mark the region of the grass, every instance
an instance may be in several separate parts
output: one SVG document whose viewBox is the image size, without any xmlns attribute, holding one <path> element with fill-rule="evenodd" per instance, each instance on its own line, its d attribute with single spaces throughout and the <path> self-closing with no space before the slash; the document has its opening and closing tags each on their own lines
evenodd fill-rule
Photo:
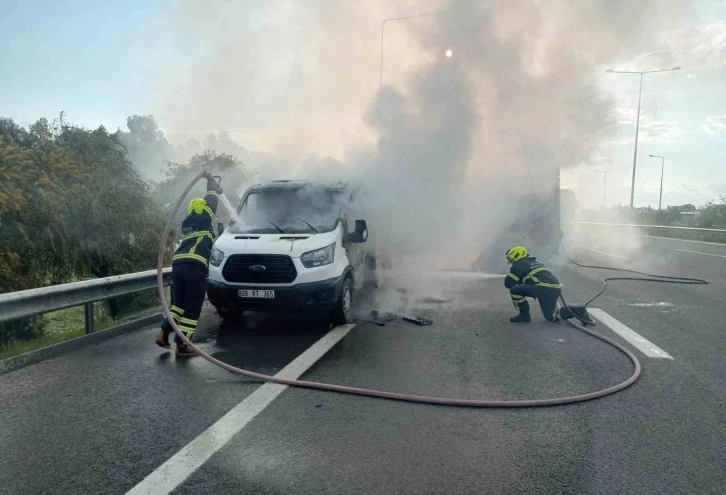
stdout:
<svg viewBox="0 0 726 495">
<path fill-rule="evenodd" d="M 46 324 L 45 331 L 42 335 L 29 340 L 15 340 L 6 345 L 0 345 L 0 360 L 9 358 L 85 335 L 85 324 L 84 307 L 80 306 L 45 314 L 42 316 Z M 157 299 L 154 292 L 153 299 L 144 298 L 145 291 L 138 294 L 143 295 L 136 301 L 147 301 L 147 303 L 134 303 L 115 320 L 108 315 L 105 304 L 99 303 L 94 304 L 94 333 L 120 324 L 139 315 L 140 310 L 143 314 L 149 314 L 149 309 L 157 305 Z"/>
</svg>

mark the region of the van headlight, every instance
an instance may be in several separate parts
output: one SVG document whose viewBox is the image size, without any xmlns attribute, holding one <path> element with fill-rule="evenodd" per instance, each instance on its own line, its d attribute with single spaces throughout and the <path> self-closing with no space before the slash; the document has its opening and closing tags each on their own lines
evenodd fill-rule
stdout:
<svg viewBox="0 0 726 495">
<path fill-rule="evenodd" d="M 224 259 L 224 253 L 220 250 L 215 247 L 213 247 L 210 256 L 210 262 L 213 266 L 218 267 L 221 265 Z"/>
<path fill-rule="evenodd" d="M 302 264 L 307 268 L 317 267 L 333 263 L 334 259 L 335 243 L 324 248 L 304 253 L 300 258 Z"/>
</svg>

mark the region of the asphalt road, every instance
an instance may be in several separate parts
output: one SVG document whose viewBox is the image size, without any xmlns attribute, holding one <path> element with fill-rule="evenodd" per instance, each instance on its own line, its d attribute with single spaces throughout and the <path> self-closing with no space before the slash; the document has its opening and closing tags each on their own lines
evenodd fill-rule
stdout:
<svg viewBox="0 0 726 495">
<path fill-rule="evenodd" d="M 670 274 L 710 278 L 711 286 L 687 286 L 625 282 L 612 284 L 595 305 L 671 355 L 673 359 L 648 358 L 601 322 L 595 329 L 633 349 L 644 367 L 642 378 L 632 387 L 611 397 L 574 405 L 534 409 L 466 409 L 414 404 L 298 389 L 286 389 L 247 424 L 222 442 L 221 448 L 197 469 L 184 474 L 173 493 L 311 493 L 493 493 L 611 494 L 723 493 L 726 485 L 726 348 L 724 294 L 726 287 L 726 247 L 647 238 L 637 249 L 624 251 L 619 243 L 606 240 L 575 252 L 578 260 L 666 271 Z M 154 328 L 107 341 L 0 377 L 0 493 L 126 493 L 259 388 L 261 384 L 225 372 L 198 358 L 180 361 L 153 345 Z M 435 320 L 432 326 L 418 326 L 398 319 L 382 327 L 362 321 L 303 374 L 303 379 L 419 394 L 474 398 L 546 398 L 588 392 L 624 381 L 632 372 L 630 362 L 616 350 L 564 324 L 543 321 L 535 305 L 531 325 L 512 325 L 507 321 L 513 310 L 501 280 L 442 274 L 395 278 L 373 295 L 379 308 L 405 310 Z M 330 331 L 323 320 L 252 314 L 241 325 L 225 325 L 206 307 L 197 336 L 203 348 L 223 360 L 263 373 L 275 374 Z M 565 266 L 555 269 L 571 302 L 581 301 L 599 289 L 599 279 L 613 273 Z"/>
</svg>

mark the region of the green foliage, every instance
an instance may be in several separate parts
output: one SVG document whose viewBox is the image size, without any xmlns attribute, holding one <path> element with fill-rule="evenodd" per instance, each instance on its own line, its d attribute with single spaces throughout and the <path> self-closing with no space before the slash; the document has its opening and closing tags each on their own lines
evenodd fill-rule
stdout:
<svg viewBox="0 0 726 495">
<path fill-rule="evenodd" d="M 41 316 L 32 317 L 0 324 L 0 346 L 6 345 L 14 340 L 29 340 L 44 334 L 46 327 L 46 323 Z"/>
<path fill-rule="evenodd" d="M 194 156 L 185 164 L 167 162 L 167 179 L 157 184 L 153 195 L 155 200 L 168 212 L 173 206 L 193 178 L 203 170 L 206 169 L 222 177 L 221 186 L 230 202 L 235 206 L 239 199 L 237 187 L 245 182 L 247 178 L 247 172 L 244 164 L 235 157 L 224 153 L 220 154 L 209 150 Z M 182 204 L 185 207 L 187 202 L 197 196 L 204 196 L 206 188 L 206 181 L 202 178 L 187 196 Z M 175 218 L 174 225 L 179 225 L 186 214 L 185 208 L 180 208 Z M 229 215 L 220 204 L 218 211 L 218 218 L 222 221 L 228 221 Z M 228 185 L 235 185 L 228 189 Z"/>
<path fill-rule="evenodd" d="M 706 204 L 697 215 L 696 220 L 697 226 L 701 228 L 713 228 L 726 229 L 726 196 L 721 195 L 718 202 L 712 201 Z"/>
<path fill-rule="evenodd" d="M 161 227 L 165 219 L 162 209 L 152 200 L 149 188 L 129 162 L 126 148 L 102 127 L 92 130 L 66 125 L 61 118 L 59 123 L 51 124 L 43 118 L 26 130 L 8 119 L 0 119 L 0 293 L 63 283 L 89 277 L 101 277 L 154 268 Z M 31 332 L 21 324 L 3 329 L 4 335 L 19 339 L 31 337 L 43 330 L 36 320 L 30 321 L 39 331 Z"/>
<path fill-rule="evenodd" d="M 205 168 L 223 177 L 222 186 L 243 184 L 246 178 L 245 166 L 234 156 L 207 151 L 194 155 L 186 164 L 168 162 L 174 151 L 152 117 L 135 115 L 127 119 L 128 132 L 118 131 L 112 134 L 102 127 L 90 130 L 67 124 L 63 114 L 51 123 L 43 118 L 25 129 L 9 119 L 0 119 L 0 293 L 64 283 L 91 277 L 101 277 L 150 269 L 155 266 L 161 231 L 171 207 L 194 176 Z M 45 330 L 44 318 L 36 317 L 0 326 L 0 344 L 38 337 Z M 108 302 L 109 315 L 115 318 L 130 308 L 140 308 L 148 304 L 148 297 L 133 295 Z M 161 169 L 165 166 L 167 171 L 154 177 L 162 180 L 154 185 L 153 192 L 137 170 Z M 206 185 L 201 180 L 189 197 L 204 195 Z M 235 188 L 225 191 L 233 204 L 238 200 Z M 167 245 L 166 258 L 167 264 L 173 252 L 173 237 Z M 180 223 L 184 215 L 184 209 L 175 217 L 175 226 Z M 223 208 L 218 211 L 223 221 L 226 214 Z"/>
<path fill-rule="evenodd" d="M 165 166 L 165 162 L 173 157 L 174 151 L 171 145 L 166 139 L 152 115 L 134 115 L 127 118 L 128 132 L 118 130 L 114 135 L 128 152 L 128 158 L 135 166 L 137 170 L 141 171 L 146 179 L 158 180 L 163 178 Z"/>
</svg>

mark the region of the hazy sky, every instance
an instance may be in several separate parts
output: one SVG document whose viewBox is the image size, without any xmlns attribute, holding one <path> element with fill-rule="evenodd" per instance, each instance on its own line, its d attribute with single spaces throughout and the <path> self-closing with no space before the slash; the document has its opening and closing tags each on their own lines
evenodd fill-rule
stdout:
<svg viewBox="0 0 726 495">
<path fill-rule="evenodd" d="M 348 147 L 371 138 L 361 118 L 378 87 L 380 19 L 429 11 L 430 1 L 371 2 L 365 7 L 340 8 L 331 0 L 209 2 L 136 0 L 101 2 L 94 0 L 57 1 L 0 0 L 0 44 L 5 47 L 0 82 L 0 114 L 26 126 L 41 117 L 53 118 L 63 109 L 71 122 L 88 127 L 104 125 L 111 130 L 124 126 L 127 115 L 152 113 L 172 142 L 213 131 L 226 131 L 248 148 L 274 152 L 327 154 L 341 158 Z M 726 0 L 693 1 L 689 13 L 673 10 L 665 29 L 629 46 L 612 63 L 592 68 L 601 88 L 614 99 L 613 123 L 607 135 L 591 137 L 600 146 L 590 161 L 566 172 L 563 182 L 594 202 L 602 199 L 602 175 L 592 170 L 607 170 L 607 203 L 629 203 L 638 76 L 603 73 L 606 67 L 635 70 L 683 66 L 680 72 L 646 75 L 644 82 L 635 205 L 657 205 L 661 160 L 648 158 L 649 153 L 666 156 L 663 204 L 704 203 L 726 192 Z M 397 81 L 417 59 L 401 25 L 387 24 L 386 81 Z M 218 92 L 225 98 L 200 98 L 198 94 Z"/>
</svg>

